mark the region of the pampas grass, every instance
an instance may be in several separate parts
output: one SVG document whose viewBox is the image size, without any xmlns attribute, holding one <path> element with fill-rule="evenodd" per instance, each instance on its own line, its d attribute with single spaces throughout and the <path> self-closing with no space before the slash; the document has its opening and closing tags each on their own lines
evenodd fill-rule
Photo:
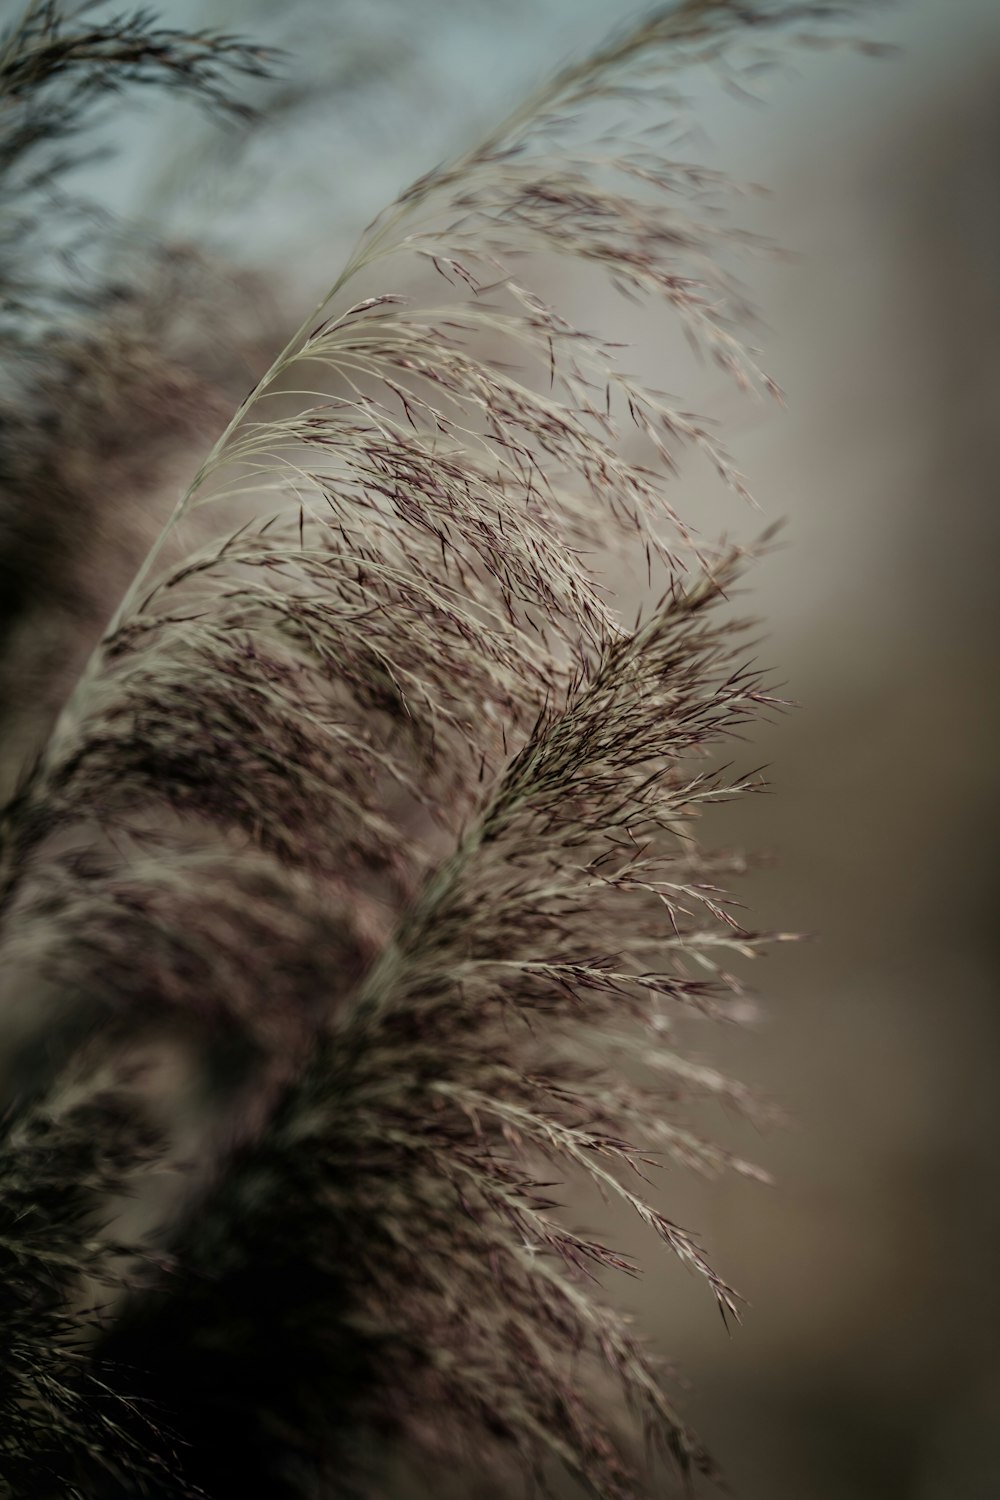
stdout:
<svg viewBox="0 0 1000 1500">
<path fill-rule="evenodd" d="M 544 1485 L 554 1460 L 605 1500 L 649 1494 L 662 1455 L 681 1476 L 715 1473 L 640 1340 L 600 1292 L 604 1273 L 637 1269 L 603 1240 L 573 1229 L 557 1184 L 579 1176 L 637 1216 L 732 1319 L 740 1304 L 693 1235 L 668 1216 L 655 1174 L 664 1159 L 710 1172 L 757 1170 L 694 1132 L 686 1106 L 706 1094 L 752 1112 L 748 1092 L 679 1048 L 677 1019 L 737 1015 L 743 987 L 728 965 L 762 946 L 718 886 L 730 861 L 697 849 L 699 810 L 759 785 L 758 776 L 712 770 L 716 748 L 777 700 L 745 660 L 744 628 L 719 610 L 740 576 L 740 554 L 701 543 L 671 496 L 681 448 L 699 449 L 739 495 L 744 484 L 711 427 L 626 372 L 619 348 L 537 293 L 539 264 L 580 265 L 641 306 L 663 305 L 683 334 L 742 386 L 774 391 L 738 337 L 746 302 L 729 264 L 742 239 L 722 213 L 728 184 L 672 155 L 655 105 L 675 69 L 705 61 L 734 70 L 731 42 L 841 17 L 843 7 L 694 0 L 655 12 L 549 84 L 474 150 L 420 179 L 369 229 L 347 268 L 231 418 L 142 564 L 45 745 L 0 818 L 6 1114 L 0 1201 L 7 1359 L 0 1382 L 0 1476 L 12 1496 L 365 1495 L 379 1480 L 371 1449 L 385 1437 L 431 1467 L 509 1463 Z M 215 59 L 256 67 L 256 54 L 225 38 L 151 43 L 146 19 L 112 26 L 101 45 L 63 45 L 75 69 L 167 67 L 218 101 Z M 656 560 L 671 579 L 664 597 L 630 628 L 613 606 L 599 571 L 610 554 Z M 648 1440 L 648 1473 L 624 1436 L 606 1382 Z M 14 78 L 27 29 L 7 39 Z M 149 1196 L 158 1171 L 178 1186 Z"/>
</svg>

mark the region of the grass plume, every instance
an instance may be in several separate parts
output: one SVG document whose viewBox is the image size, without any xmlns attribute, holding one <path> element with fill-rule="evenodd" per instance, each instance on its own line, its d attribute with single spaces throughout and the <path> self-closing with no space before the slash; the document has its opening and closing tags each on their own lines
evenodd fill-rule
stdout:
<svg viewBox="0 0 1000 1500">
<path fill-rule="evenodd" d="M 551 1179 L 580 1176 L 628 1207 L 734 1316 L 739 1303 L 694 1236 L 665 1214 L 648 1179 L 663 1157 L 704 1170 L 755 1170 L 694 1133 L 684 1107 L 701 1094 L 753 1109 L 747 1091 L 678 1049 L 675 1018 L 730 1015 L 742 989 L 728 962 L 762 946 L 717 886 L 727 859 L 700 853 L 693 834 L 702 805 L 752 789 L 757 777 L 712 772 L 705 757 L 776 700 L 744 660 L 744 630 L 718 611 L 740 574 L 740 555 L 704 544 L 670 496 L 683 447 L 701 450 L 738 494 L 744 484 L 711 426 L 622 369 L 620 348 L 538 294 L 539 264 L 578 264 L 632 301 L 665 308 L 688 339 L 743 386 L 775 391 L 739 338 L 747 303 L 729 264 L 742 239 L 723 213 L 730 185 L 673 154 L 676 110 L 639 126 L 679 69 L 705 61 L 736 70 L 730 44 L 840 19 L 849 6 L 693 0 L 655 11 L 544 88 L 474 150 L 420 179 L 371 227 L 339 279 L 233 414 L 129 588 L 45 746 L 0 817 L 0 898 L 6 1115 L 0 1193 L 5 1332 L 15 1352 L 0 1383 L 0 1481 L 11 1495 L 282 1497 L 366 1493 L 361 1431 L 401 1439 L 436 1465 L 476 1447 L 509 1458 L 543 1484 L 554 1459 L 605 1500 L 631 1500 L 649 1491 L 599 1393 L 608 1376 L 652 1443 L 685 1477 L 715 1469 L 669 1398 L 653 1359 L 600 1292 L 600 1277 L 632 1262 L 566 1221 Z M 107 59 L 173 71 L 218 103 L 217 65 L 254 70 L 258 55 L 226 40 L 165 40 L 144 16 L 66 54 L 80 88 L 98 88 Z M 670 589 L 633 629 L 624 624 L 599 576 L 612 551 L 665 564 Z M 123 1199 L 178 1159 L 191 1087 L 202 1103 L 196 1158 L 150 1228 L 125 1236 Z M 7 40 L 9 77 L 18 73 L 17 31 Z"/>
</svg>

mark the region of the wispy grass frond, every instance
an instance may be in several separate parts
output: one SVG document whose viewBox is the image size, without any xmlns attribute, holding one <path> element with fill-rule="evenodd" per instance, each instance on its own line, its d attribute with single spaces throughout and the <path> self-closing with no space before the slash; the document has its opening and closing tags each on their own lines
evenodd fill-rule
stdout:
<svg viewBox="0 0 1000 1500">
<path fill-rule="evenodd" d="M 744 928 L 717 882 L 733 861 L 699 853 L 694 831 L 701 808 L 759 785 L 756 775 L 713 770 L 716 748 L 777 700 L 743 659 L 745 634 L 719 610 L 741 571 L 739 555 L 701 542 L 672 497 L 682 447 L 701 449 L 739 494 L 744 484 L 711 427 L 626 372 L 621 349 L 535 289 L 574 262 L 650 312 L 665 307 L 685 335 L 743 385 L 774 390 L 738 339 L 746 303 L 729 261 L 742 242 L 720 211 L 729 187 L 667 149 L 679 115 L 656 124 L 673 68 L 708 59 L 728 67 L 730 39 L 842 16 L 843 6 L 691 0 L 654 13 L 545 89 L 477 149 L 417 182 L 367 233 L 346 271 L 234 414 L 127 593 L 44 752 L 0 820 L 0 902 L 13 996 L 4 1013 L 22 1082 L 11 1086 L 11 1150 L 96 1068 L 128 1072 L 148 1038 L 179 1047 L 213 1100 L 187 1207 L 131 1252 L 125 1290 L 93 1317 L 63 1405 L 63 1483 L 106 1500 L 130 1493 L 125 1448 L 93 1440 L 88 1380 L 115 1394 L 126 1438 L 152 1455 L 140 1477 L 148 1495 L 327 1495 L 365 1486 L 355 1431 L 406 1437 L 434 1462 L 484 1449 L 514 1455 L 541 1483 L 555 1459 L 606 1500 L 648 1493 L 600 1381 L 608 1379 L 682 1475 L 714 1468 L 668 1399 L 653 1361 L 600 1294 L 600 1277 L 634 1264 L 596 1236 L 575 1231 L 552 1178 L 585 1180 L 636 1216 L 736 1316 L 739 1301 L 692 1234 L 664 1213 L 652 1177 L 663 1158 L 706 1171 L 756 1169 L 699 1136 L 684 1106 L 707 1095 L 755 1110 L 748 1092 L 679 1048 L 679 1018 L 737 1016 L 744 1000 L 729 959 L 753 957 L 766 938 Z M 121 1189 L 86 1175 L 45 1226 L 61 1256 L 57 1306 L 124 1253 L 93 1227 Z M 25 1357 L 0 1405 L 14 1422 L 16 1463 L 30 1453 L 54 1334 L 34 1341 L 22 1299 L 7 1318 Z M 608 593 L 607 560 L 646 556 L 670 570 L 661 604 L 629 629 Z M 148 1098 L 123 1082 L 106 1094 L 133 1130 L 120 1169 L 145 1181 Z M 14 1245 L 20 1199 L 2 1178 L 0 1208 Z M 76 1181 L 73 1149 L 54 1140 L 51 1170 Z M 180 1104 L 160 1105 L 169 1164 Z M 175 1439 L 149 1437 L 148 1412 Z"/>
</svg>

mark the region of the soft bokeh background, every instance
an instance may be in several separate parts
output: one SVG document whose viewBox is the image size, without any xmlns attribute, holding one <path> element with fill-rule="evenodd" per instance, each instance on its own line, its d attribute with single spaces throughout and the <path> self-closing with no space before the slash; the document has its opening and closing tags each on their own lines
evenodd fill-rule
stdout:
<svg viewBox="0 0 1000 1500">
<path fill-rule="evenodd" d="M 772 189 L 744 217 L 796 254 L 752 271 L 766 365 L 788 393 L 788 411 L 742 403 L 701 375 L 703 404 L 718 415 L 767 518 L 789 517 L 781 547 L 755 568 L 753 608 L 768 624 L 767 652 L 799 707 L 739 752 L 751 764 L 768 761 L 775 794 L 727 808 L 719 836 L 777 856 L 743 891 L 760 923 L 815 934 L 809 943 L 777 950 L 758 977 L 767 1002 L 762 1026 L 712 1043 L 716 1053 L 787 1108 L 792 1126 L 751 1143 L 778 1185 L 670 1183 L 672 1214 L 695 1229 L 750 1304 L 744 1326 L 729 1337 L 696 1284 L 658 1257 L 632 1300 L 645 1326 L 691 1381 L 688 1410 L 744 1500 L 991 1500 L 1000 1493 L 1000 1298 L 993 1273 L 1000 1250 L 1000 1015 L 995 994 L 996 707 L 993 662 L 1000 609 L 996 584 L 1000 447 L 1000 3 L 994 0 L 904 0 L 865 19 L 867 33 L 898 45 L 896 56 L 876 62 L 841 52 L 799 55 L 760 109 L 697 86 L 703 157 Z M 266 317 L 294 322 L 335 270 L 364 222 L 409 180 L 496 118 L 534 81 L 638 9 L 585 0 L 370 0 L 174 2 L 168 20 L 224 23 L 288 47 L 288 80 L 257 139 L 241 145 L 169 105 L 130 116 L 117 158 L 90 168 L 88 185 L 112 206 L 171 236 L 204 239 L 269 283 L 276 306 Z M 692 465 L 678 495 L 684 513 L 749 538 L 763 526 Z M 681 356 L 665 346 L 659 380 L 671 387 Z M 624 1224 L 621 1238 L 651 1254 Z"/>
</svg>

